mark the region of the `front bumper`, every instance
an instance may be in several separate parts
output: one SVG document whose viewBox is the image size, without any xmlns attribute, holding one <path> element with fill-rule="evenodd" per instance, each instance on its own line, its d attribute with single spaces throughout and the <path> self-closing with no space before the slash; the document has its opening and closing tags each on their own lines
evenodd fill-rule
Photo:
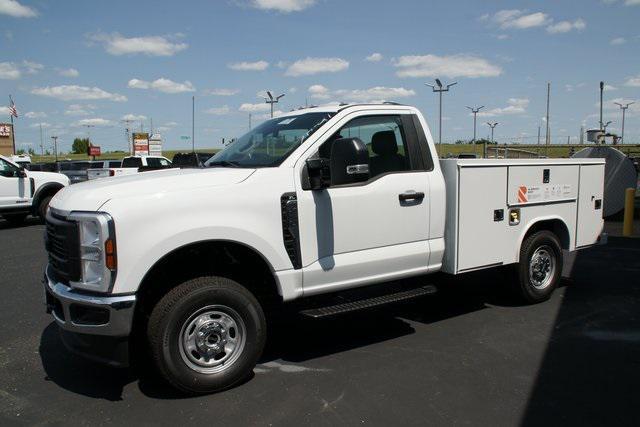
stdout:
<svg viewBox="0 0 640 427">
<path fill-rule="evenodd" d="M 90 359 L 114 366 L 127 366 L 129 361 L 128 354 L 128 337 L 131 332 L 134 314 L 136 299 L 135 295 L 99 296 L 78 292 L 63 284 L 54 282 L 45 272 L 43 283 L 45 294 L 46 311 L 51 314 L 60 328 L 64 344 L 72 351 Z"/>
</svg>

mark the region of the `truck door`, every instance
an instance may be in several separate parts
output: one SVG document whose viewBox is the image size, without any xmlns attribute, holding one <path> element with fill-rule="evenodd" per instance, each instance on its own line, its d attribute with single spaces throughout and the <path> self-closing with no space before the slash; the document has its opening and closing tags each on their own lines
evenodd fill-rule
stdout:
<svg viewBox="0 0 640 427">
<path fill-rule="evenodd" d="M 1 158 L 0 159 L 0 207 L 15 207 L 22 203 L 28 203 L 29 191 L 28 179 L 18 177 L 19 168 Z"/>
<path fill-rule="evenodd" d="M 353 115 L 319 147 L 317 154 L 328 159 L 332 141 L 338 138 L 358 137 L 368 146 L 370 155 L 369 163 L 370 177 L 367 181 L 355 184 L 332 187 L 322 190 L 302 190 L 297 193 L 300 222 L 300 236 L 304 291 L 306 295 L 356 286 L 360 284 L 396 278 L 426 270 L 429 260 L 429 174 L 419 151 L 415 126 L 410 114 L 385 115 L 360 112 Z"/>
</svg>

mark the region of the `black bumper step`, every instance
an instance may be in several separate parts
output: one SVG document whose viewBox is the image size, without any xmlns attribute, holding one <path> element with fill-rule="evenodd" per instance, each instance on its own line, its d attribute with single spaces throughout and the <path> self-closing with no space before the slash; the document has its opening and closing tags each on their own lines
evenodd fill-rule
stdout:
<svg viewBox="0 0 640 427">
<path fill-rule="evenodd" d="M 416 298 L 434 294 L 438 291 L 434 285 L 425 285 L 420 287 L 384 295 L 367 298 L 323 307 L 319 307 L 300 311 L 302 315 L 313 318 L 322 318 L 380 306 L 410 300 Z"/>
</svg>

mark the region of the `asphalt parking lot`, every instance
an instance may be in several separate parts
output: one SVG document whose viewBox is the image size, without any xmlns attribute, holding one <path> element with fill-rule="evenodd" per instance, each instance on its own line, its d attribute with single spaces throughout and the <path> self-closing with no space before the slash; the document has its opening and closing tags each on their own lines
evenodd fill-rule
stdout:
<svg viewBox="0 0 640 427">
<path fill-rule="evenodd" d="M 62 345 L 55 325 L 44 311 L 40 280 L 46 260 L 42 242 L 43 226 L 35 222 L 13 229 L 0 219 L 0 424 L 103 424 L 298 425 L 542 425 L 639 425 L 640 415 L 640 239 L 610 238 L 608 245 L 581 251 L 576 261 L 573 280 L 566 280 L 550 301 L 534 306 L 520 306 L 500 291 L 503 272 L 479 273 L 453 285 L 445 286 L 438 295 L 406 304 L 332 320 L 315 321 L 290 318 L 251 379 L 235 389 L 214 395 L 187 398 L 177 394 L 146 373 L 102 367 L 69 354 Z M 607 225 L 615 232 L 619 224 Z"/>
</svg>

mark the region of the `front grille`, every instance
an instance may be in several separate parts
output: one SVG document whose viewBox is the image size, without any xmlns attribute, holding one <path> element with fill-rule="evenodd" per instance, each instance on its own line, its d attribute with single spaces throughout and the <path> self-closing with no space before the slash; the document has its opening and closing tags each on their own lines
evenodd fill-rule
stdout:
<svg viewBox="0 0 640 427">
<path fill-rule="evenodd" d="M 46 218 L 46 223 L 45 246 L 48 253 L 49 267 L 49 273 L 55 281 L 67 284 L 71 281 L 79 281 L 80 277 L 79 242 L 79 235 L 76 223 L 65 219 L 51 212 L 50 210 Z"/>
</svg>

